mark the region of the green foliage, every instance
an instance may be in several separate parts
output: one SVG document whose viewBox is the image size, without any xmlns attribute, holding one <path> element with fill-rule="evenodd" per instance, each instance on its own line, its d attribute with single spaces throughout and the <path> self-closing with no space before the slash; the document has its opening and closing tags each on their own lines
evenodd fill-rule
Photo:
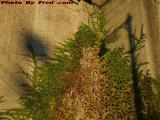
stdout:
<svg viewBox="0 0 160 120">
<path fill-rule="evenodd" d="M 135 119 L 134 100 L 132 91 L 132 76 L 130 67 L 128 59 L 125 57 L 123 57 L 123 49 L 121 48 L 116 48 L 118 49 L 111 50 L 106 53 L 103 57 L 104 61 L 104 70 L 108 80 L 106 84 L 106 100 L 108 101 L 107 108 L 108 118 L 109 120 L 118 119 Z"/>
<path fill-rule="evenodd" d="M 96 35 L 95 34 L 91 29 L 89 26 L 82 24 L 79 28 L 78 32 L 75 34 L 75 39 L 77 42 L 77 46 L 78 44 L 80 48 L 95 44 L 96 39 Z"/>
<path fill-rule="evenodd" d="M 61 115 L 58 110 L 63 106 L 63 95 L 72 82 L 72 79 L 63 80 L 63 76 L 67 73 L 71 72 L 80 67 L 80 60 L 82 56 L 82 50 L 84 47 L 97 45 L 101 54 L 100 57 L 104 64 L 102 69 L 107 77 L 107 81 L 105 87 L 106 109 L 108 120 L 132 120 L 136 119 L 134 97 L 132 83 L 132 73 L 129 59 L 124 54 L 124 49 L 119 47 L 112 50 L 106 47 L 109 43 L 113 43 L 117 41 L 119 37 L 119 33 L 118 28 L 111 33 L 105 30 L 105 22 L 104 15 L 99 11 L 95 8 L 93 12 L 89 14 L 89 26 L 83 24 L 80 26 L 73 39 L 68 39 L 54 48 L 54 52 L 51 61 L 44 64 L 40 66 L 38 64 L 39 61 L 37 56 L 34 51 L 34 47 L 31 42 L 27 42 L 26 46 L 30 54 L 26 55 L 29 59 L 33 68 L 31 74 L 27 72 L 20 66 L 20 73 L 24 74 L 32 84 L 27 90 L 25 94 L 21 96 L 20 100 L 21 108 L 8 110 L 4 113 L 0 113 L 0 119 L 3 114 L 3 119 L 10 120 L 11 117 L 14 120 L 61 120 Z M 146 120 L 148 119 L 153 119 L 153 116 L 157 115 L 157 111 L 160 111 L 159 103 L 158 103 L 160 91 L 160 82 L 154 79 L 150 76 L 148 74 L 144 74 L 141 68 L 142 65 L 146 64 L 146 62 L 139 62 L 136 67 L 138 73 L 138 77 L 140 81 L 139 85 L 141 92 L 142 99 L 143 103 L 142 108 L 142 112 Z M 133 35 L 132 38 L 135 42 L 135 46 L 134 50 L 136 53 L 137 58 L 142 47 L 143 49 L 144 35 L 142 26 L 141 32 L 141 36 L 138 38 Z M 71 114 L 67 120 L 74 120 L 74 116 L 75 115 Z M 152 89 L 155 88 L 156 92 Z"/>
<path fill-rule="evenodd" d="M 3 113 L 3 115 L 4 115 L 2 120 L 30 120 L 31 116 L 30 118 L 29 114 L 26 113 L 28 112 L 24 109 L 14 108 L 15 109 L 10 109 Z"/>
<path fill-rule="evenodd" d="M 108 43 L 113 43 L 117 41 L 118 40 L 120 36 L 119 31 L 119 29 L 115 29 L 114 31 L 109 34 L 108 33 L 103 41 L 105 41 L 103 42 L 110 44 Z M 108 30 L 108 32 L 109 32 L 109 31 Z"/>
<path fill-rule="evenodd" d="M 88 26 L 84 25 L 81 25 L 77 33 L 75 35 L 75 40 L 69 40 L 59 46 L 56 47 L 54 53 L 53 62 L 44 64 L 43 66 L 34 68 L 33 74 L 32 77 L 34 80 L 32 88 L 21 98 L 23 103 L 22 106 L 25 106 L 25 110 L 26 108 L 30 117 L 34 120 L 47 120 L 51 119 L 53 114 L 54 114 L 54 119 L 59 119 L 58 116 L 59 116 L 56 110 L 58 107 L 62 106 L 62 98 L 61 98 L 63 94 L 70 82 L 71 81 L 60 82 L 60 77 L 66 72 L 72 71 L 74 69 L 79 66 L 79 60 L 81 56 L 82 48 L 88 44 L 93 44 L 95 39 L 95 36 Z"/>
<path fill-rule="evenodd" d="M 4 96 L 0 96 L 0 105 L 3 101 L 3 99 L 2 101 L 3 97 Z M 1 113 L 0 111 L 0 119 L 2 119 L 3 115 L 2 111 Z"/>
<path fill-rule="evenodd" d="M 104 71 L 107 76 L 108 80 L 106 84 L 106 97 L 107 101 L 112 101 L 107 104 L 107 111 L 109 116 L 108 119 L 120 119 L 124 120 L 131 119 L 136 119 L 134 97 L 134 90 L 132 86 L 132 73 L 130 63 L 128 57 L 125 57 L 124 50 L 123 48 L 115 48 L 114 50 L 110 50 L 110 49 L 105 53 L 103 57 L 104 61 Z M 134 43 L 134 47 L 132 51 L 133 52 L 135 53 L 137 64 L 136 68 L 138 81 L 139 82 L 137 87 L 140 89 L 140 96 L 142 100 L 141 109 L 141 110 L 143 110 L 138 112 L 142 112 L 143 117 L 145 120 L 158 119 L 160 116 L 160 103 L 159 105 L 160 96 L 159 92 L 160 84 L 159 80 L 152 78 L 150 74 L 148 73 L 149 69 L 145 74 L 143 67 L 145 65 L 149 63 L 147 62 L 142 62 L 138 60 L 139 56 L 139 54 L 144 46 L 144 43 L 145 35 L 143 32 L 143 25 L 141 28 L 140 34 L 139 38 L 134 35 L 131 36 Z M 116 41 L 113 40 L 118 38 L 114 36 L 118 36 L 116 31 L 112 38 L 111 38 L 113 42 L 108 41 L 108 43 L 112 43 Z"/>
<path fill-rule="evenodd" d="M 95 43 L 98 47 L 100 46 L 102 41 L 105 37 L 106 29 L 105 31 L 105 27 L 106 21 L 105 23 L 105 18 L 102 11 L 97 8 L 93 6 L 94 11 L 92 12 L 90 12 L 88 11 L 89 16 L 88 21 L 90 27 L 95 34 L 96 36 L 96 43 Z"/>
<path fill-rule="evenodd" d="M 68 64 L 67 65 L 71 67 L 70 63 L 71 65 L 72 63 L 72 68 L 73 68 L 78 65 L 79 65 L 79 60 L 82 56 L 82 48 L 87 46 L 91 46 L 95 44 L 96 39 L 96 35 L 95 34 L 91 29 L 90 27 L 84 24 L 82 24 L 79 28 L 77 32 L 75 34 L 75 39 L 69 39 L 65 41 L 66 42 L 60 44 L 60 46 L 56 46 L 55 49 L 54 56 L 53 60 L 59 61 L 59 65 L 60 63 L 63 67 L 64 66 L 63 63 L 68 62 Z"/>
<path fill-rule="evenodd" d="M 140 82 L 139 84 L 141 92 L 142 104 L 142 110 L 143 116 L 145 120 L 152 120 L 150 119 L 157 120 L 160 116 L 159 117 L 160 113 L 160 106 L 159 102 L 160 98 L 159 93 L 155 93 L 157 92 L 156 88 L 154 91 L 154 86 L 153 88 L 154 82 L 158 82 L 159 80 L 152 78 L 151 75 L 150 76 L 147 72 L 146 75 L 139 75 Z"/>
<path fill-rule="evenodd" d="M 136 69 L 137 69 L 139 85 L 140 93 L 142 101 L 142 113 L 145 120 L 155 119 L 159 119 L 160 115 L 160 103 L 159 105 L 160 96 L 159 91 L 158 93 L 160 87 L 159 80 L 154 78 L 149 74 L 149 69 L 148 71 L 147 69 L 145 74 L 143 66 L 149 63 L 145 61 L 142 61 L 144 62 L 138 61 L 138 58 L 142 48 L 144 47 L 144 43 L 146 36 L 143 32 L 143 25 L 141 28 L 140 35 L 139 37 L 135 37 L 135 35 L 132 36 L 132 38 L 135 42 L 135 51 L 137 59 L 137 64 Z"/>
<path fill-rule="evenodd" d="M 44 63 L 43 65 L 39 66 L 38 65 L 39 60 L 38 62 L 37 56 L 34 52 L 33 46 L 30 42 L 26 42 L 26 46 L 28 50 L 31 53 L 28 55 L 24 55 L 29 58 L 29 62 L 31 62 L 33 70 L 32 70 L 31 74 L 26 72 L 21 66 L 20 69 L 20 73 L 24 74 L 32 84 L 27 90 L 25 94 L 21 96 L 20 101 L 20 103 L 22 107 L 18 109 L 13 109 L 6 111 L 6 115 L 16 120 L 30 120 L 28 119 L 37 120 L 47 120 L 54 119 L 58 120 L 60 119 L 60 115 L 58 112 L 58 108 L 62 106 L 63 105 L 62 100 L 63 95 L 68 87 L 71 83 L 73 81 L 69 80 L 65 80 L 65 82 L 61 79 L 64 74 L 72 71 L 78 67 L 80 66 L 79 61 L 82 56 L 82 48 L 87 46 L 91 46 L 95 44 L 96 39 L 96 35 L 91 29 L 89 26 L 82 24 L 79 28 L 77 32 L 75 34 L 75 38 L 73 39 L 69 39 L 55 47 L 53 55 L 52 60 L 51 62 Z M 73 119 L 73 115 L 72 117 L 71 115 L 69 119 Z"/>
<path fill-rule="evenodd" d="M 12 120 L 8 117 L 7 116 L 6 112 L 2 111 L 4 112 L 0 111 L 0 120 Z M 4 96 L 0 96 L 0 104 L 5 101 L 3 99 L 4 97 Z"/>
</svg>

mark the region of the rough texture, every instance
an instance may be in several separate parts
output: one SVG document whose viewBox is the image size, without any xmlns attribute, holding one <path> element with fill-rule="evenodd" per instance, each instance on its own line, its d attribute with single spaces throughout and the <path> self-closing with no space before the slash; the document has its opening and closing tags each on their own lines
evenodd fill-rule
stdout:
<svg viewBox="0 0 160 120">
<path fill-rule="evenodd" d="M 51 5 L 0 5 L 0 42 L 0 52 L 1 56 L 0 63 L 1 67 L 0 68 L 0 95 L 5 96 L 7 102 L 0 106 L 0 108 L 6 108 L 14 106 L 17 103 L 13 102 L 18 99 L 19 96 L 22 92 L 22 85 L 25 78 L 23 77 L 18 77 L 17 79 L 17 74 L 14 73 L 18 71 L 16 63 L 24 64 L 25 58 L 18 53 L 24 53 L 24 46 L 23 41 L 29 37 L 37 40 L 49 49 L 55 44 L 60 41 L 65 40 L 65 38 L 71 35 L 76 31 L 79 25 L 83 20 L 86 24 L 87 18 L 87 13 L 84 12 L 84 8 L 87 6 L 83 4 L 75 5 L 57 5 L 59 6 Z M 136 29 L 137 33 L 140 28 L 141 24 L 144 24 L 145 31 L 144 31 L 147 35 L 145 46 L 146 46 L 143 50 L 140 60 L 150 61 L 150 64 L 144 69 L 151 69 L 151 73 L 155 76 L 159 76 L 160 71 L 159 67 L 160 61 L 159 51 L 160 45 L 160 38 L 159 34 L 160 22 L 159 15 L 160 17 L 160 4 L 154 0 L 109 0 L 102 8 L 106 17 L 107 24 L 106 25 L 106 29 L 111 28 L 113 29 L 119 27 L 126 19 L 129 13 L 132 17 L 132 30 Z M 122 26 L 120 32 L 122 33 L 121 40 L 117 45 L 122 45 L 128 48 L 128 43 L 127 32 L 125 26 Z M 96 2 L 101 4 L 107 0 L 95 0 Z"/>
<path fill-rule="evenodd" d="M 159 54 L 160 43 L 159 30 L 159 23 L 160 17 L 159 19 L 160 11 L 159 13 L 160 4 L 154 0 L 135 0 L 137 1 L 129 0 L 109 0 L 108 3 L 101 7 L 105 15 L 107 23 L 106 26 L 107 29 L 110 28 L 113 30 L 116 28 L 120 28 L 120 32 L 121 36 L 120 37 L 120 41 L 110 47 L 119 46 L 123 45 L 122 46 L 130 50 L 129 45 L 128 32 L 126 28 L 125 23 L 128 17 L 131 17 L 131 27 L 133 34 L 136 29 L 136 36 L 138 36 L 140 32 L 141 26 L 144 25 L 144 34 L 145 32 L 147 37 L 145 40 L 145 45 L 144 49 L 142 49 L 139 60 L 142 61 L 147 61 L 150 63 L 144 67 L 146 68 L 144 69 L 150 69 L 151 73 L 154 77 L 158 77 L 160 72 L 159 66 L 160 60 L 158 53 Z"/>
<path fill-rule="evenodd" d="M 75 71 L 73 75 L 74 77 L 73 81 L 74 81 L 73 85 L 72 86 L 69 90 L 64 97 L 64 110 L 65 108 L 64 115 L 65 113 L 67 117 L 62 119 L 66 120 L 70 115 L 73 115 L 76 120 L 106 120 L 106 112 L 105 108 L 104 89 L 103 90 L 106 80 L 105 76 L 103 75 L 101 70 L 102 68 L 102 63 L 98 55 L 98 49 L 95 47 L 89 47 L 84 49 L 83 50 L 83 56 L 81 60 L 80 59 L 81 68 Z"/>
<path fill-rule="evenodd" d="M 20 54 L 26 53 L 24 46 L 25 40 L 33 40 L 34 44 L 35 50 L 39 50 L 44 53 L 49 54 L 51 53 L 54 45 L 64 40 L 68 37 L 72 36 L 77 30 L 81 22 L 85 22 L 87 19 L 87 14 L 83 10 L 84 6 L 86 6 L 84 2 L 82 2 L 77 5 L 37 5 L 39 4 L 31 5 L 0 5 L 0 28 L 1 26 L 0 33 L 0 52 L 1 56 L 0 63 L 1 67 L 0 68 L 0 96 L 4 96 L 5 102 L 0 104 L 0 108 L 9 108 L 15 105 L 15 100 L 18 100 L 19 96 L 22 92 L 25 85 L 24 84 L 26 78 L 22 76 L 18 76 L 21 74 L 15 74 L 19 70 L 16 64 L 20 64 L 26 69 L 28 69 L 28 65 L 26 61 L 26 57 Z"/>
<path fill-rule="evenodd" d="M 92 2 L 99 6 L 101 6 L 105 3 L 109 1 L 110 0 L 92 0 Z"/>
</svg>

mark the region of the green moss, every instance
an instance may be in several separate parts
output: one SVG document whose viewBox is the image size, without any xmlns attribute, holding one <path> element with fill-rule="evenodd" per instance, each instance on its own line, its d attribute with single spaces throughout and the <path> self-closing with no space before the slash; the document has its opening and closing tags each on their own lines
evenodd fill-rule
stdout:
<svg viewBox="0 0 160 120">
<path fill-rule="evenodd" d="M 108 114 L 108 119 L 110 120 L 119 119 L 123 120 L 123 119 L 127 120 L 128 119 L 135 119 L 136 117 L 135 112 L 133 92 L 132 85 L 132 75 L 128 59 L 125 57 L 123 57 L 123 49 L 121 48 L 117 48 L 119 49 L 110 50 L 103 56 L 104 64 L 104 70 L 107 77 L 106 90 L 106 101 L 109 103 L 106 105 L 106 109 Z"/>
</svg>

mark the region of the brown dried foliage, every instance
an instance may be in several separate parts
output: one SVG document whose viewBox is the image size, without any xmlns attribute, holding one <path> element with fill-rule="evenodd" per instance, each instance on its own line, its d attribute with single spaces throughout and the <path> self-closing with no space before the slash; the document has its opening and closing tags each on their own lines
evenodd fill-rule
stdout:
<svg viewBox="0 0 160 120">
<path fill-rule="evenodd" d="M 86 47 L 88 48 L 83 48 L 83 56 L 80 61 L 81 67 L 73 72 L 74 73 L 66 73 L 69 75 L 64 76 L 63 79 L 68 80 L 72 80 L 73 82 L 67 91 L 64 96 L 63 103 L 63 108 L 59 108 L 61 109 L 61 120 L 67 120 L 72 114 L 76 120 L 105 120 L 106 116 L 104 93 L 104 87 L 106 79 L 104 74 L 102 74 L 102 63 L 98 55 L 99 49 L 95 47 Z"/>
</svg>

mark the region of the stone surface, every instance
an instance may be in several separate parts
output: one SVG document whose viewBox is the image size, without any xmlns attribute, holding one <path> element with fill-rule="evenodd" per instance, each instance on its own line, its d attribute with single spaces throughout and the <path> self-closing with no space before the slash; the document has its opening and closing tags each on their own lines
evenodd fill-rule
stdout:
<svg viewBox="0 0 160 120">
<path fill-rule="evenodd" d="M 26 57 L 25 59 L 21 54 L 26 52 L 24 48 L 24 40 L 29 39 L 29 38 L 38 41 L 41 47 L 46 47 L 43 52 L 48 52 L 52 49 L 55 44 L 64 40 L 68 37 L 73 35 L 76 31 L 81 22 L 87 23 L 87 19 L 88 15 L 86 11 L 86 6 L 88 7 L 90 6 L 84 3 L 85 2 L 80 2 L 79 5 L 36 5 L 0 5 L 0 56 L 0 96 L 5 96 L 6 103 L 1 104 L 0 108 L 10 108 L 14 106 L 18 106 L 16 100 L 18 100 L 20 94 L 23 93 L 23 89 L 22 85 L 25 81 L 24 77 L 14 73 L 18 72 L 17 64 L 21 64 L 26 68 L 28 67 L 25 61 Z M 146 46 L 142 51 L 140 59 L 149 61 L 151 63 L 144 69 L 151 69 L 151 73 L 155 76 L 160 75 L 160 54 L 159 56 L 160 48 L 160 33 L 159 35 L 160 21 L 160 4 L 159 4 L 152 0 L 111 0 L 102 7 L 107 21 L 106 28 L 112 30 L 120 26 L 126 19 L 128 14 L 132 16 L 132 30 L 136 29 L 138 33 L 142 24 L 144 24 L 144 31 L 147 35 L 145 46 Z M 128 40 L 127 33 L 125 26 L 122 26 L 120 31 L 121 35 L 121 40 L 117 44 L 118 46 L 122 45 L 128 48 L 129 46 Z M 102 5 L 107 0 L 94 0 L 92 1 L 98 4 L 98 5 Z M 35 43 L 35 47 L 39 48 L 39 45 Z"/>
<path fill-rule="evenodd" d="M 74 4 L 70 5 L 37 5 L 39 4 L 29 5 L 24 4 L 22 5 L 4 5 L 0 4 L 0 28 L 1 26 L 0 33 L 0 52 L 1 56 L 0 63 L 1 67 L 0 68 L 0 96 L 4 96 L 5 102 L 0 105 L 0 109 L 3 108 L 9 108 L 17 105 L 16 100 L 18 100 L 20 94 L 23 93 L 23 85 L 26 81 L 24 77 L 20 76 L 15 72 L 19 71 L 17 64 L 22 66 L 26 69 L 28 69 L 28 65 L 25 57 L 20 54 L 27 53 L 24 46 L 24 41 L 28 39 L 34 40 L 34 47 L 38 50 L 40 47 L 41 52 L 49 54 L 53 48 L 56 43 L 61 42 L 70 37 L 76 32 L 78 27 L 81 22 L 87 21 L 87 14 L 83 10 L 84 6 L 86 6 L 84 2 L 80 2 L 79 5 Z"/>
<path fill-rule="evenodd" d="M 92 0 L 92 2 L 99 6 L 103 5 L 105 2 L 110 1 L 108 0 Z"/>
<path fill-rule="evenodd" d="M 111 27 L 111 31 L 116 28 L 120 27 L 120 31 L 121 35 L 120 39 L 122 39 L 116 44 L 118 45 L 114 44 L 114 46 L 122 46 L 122 44 L 125 48 L 129 49 L 129 44 L 128 33 L 127 31 L 124 23 L 129 15 L 132 19 L 132 24 L 131 26 L 133 33 L 136 29 L 136 36 L 139 36 L 140 30 L 142 25 L 144 25 L 144 33 L 145 33 L 147 37 L 145 40 L 145 45 L 144 49 L 142 49 L 139 59 L 141 61 L 147 61 L 150 63 L 149 64 L 145 66 L 145 70 L 150 69 L 153 76 L 158 77 L 160 74 L 159 63 L 160 65 L 160 59 L 158 53 L 160 47 L 159 26 L 159 22 L 160 18 L 159 17 L 160 13 L 158 12 L 160 7 L 160 5 L 154 1 L 152 0 L 148 0 L 150 1 L 144 0 L 140 1 L 138 0 L 134 1 L 130 0 L 111 0 L 101 8 L 104 12 L 106 19 L 107 23 L 106 25 L 106 29 L 110 29 Z"/>
</svg>

